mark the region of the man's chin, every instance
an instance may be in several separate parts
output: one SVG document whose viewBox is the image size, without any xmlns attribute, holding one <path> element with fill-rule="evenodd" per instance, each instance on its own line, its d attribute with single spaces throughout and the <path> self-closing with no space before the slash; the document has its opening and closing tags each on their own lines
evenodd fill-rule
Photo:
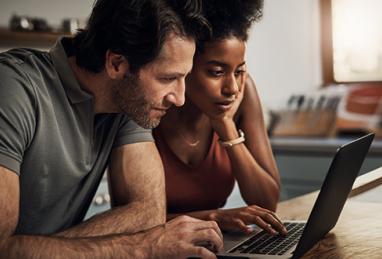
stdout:
<svg viewBox="0 0 382 259">
<path fill-rule="evenodd" d="M 152 129 L 156 128 L 159 124 L 160 122 L 160 118 L 158 119 L 154 119 L 142 121 L 138 120 L 133 120 L 141 127 L 147 129 Z"/>
</svg>

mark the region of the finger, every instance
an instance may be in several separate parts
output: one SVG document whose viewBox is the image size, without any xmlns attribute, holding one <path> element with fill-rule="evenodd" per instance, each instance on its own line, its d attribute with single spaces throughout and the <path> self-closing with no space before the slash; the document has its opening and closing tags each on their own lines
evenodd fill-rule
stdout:
<svg viewBox="0 0 382 259">
<path fill-rule="evenodd" d="M 219 236 L 223 239 L 223 235 L 218 225 L 215 221 L 207 221 L 194 218 L 186 215 L 184 215 L 177 217 L 169 222 L 169 223 L 173 223 L 179 226 L 180 225 L 183 227 L 187 227 L 187 228 L 191 227 L 194 230 L 199 230 L 209 228 L 213 228 Z"/>
<path fill-rule="evenodd" d="M 217 258 L 215 254 L 207 249 L 203 247 L 197 246 L 192 246 L 186 251 L 187 255 L 184 257 L 190 258 L 188 259 L 195 258 L 211 259 L 215 259 Z"/>
<path fill-rule="evenodd" d="M 280 234 L 285 235 L 287 234 L 287 231 L 285 227 L 280 221 L 276 220 L 274 216 L 270 214 L 266 214 L 263 218 L 266 221 L 271 224 L 274 229 L 280 233 Z"/>
<path fill-rule="evenodd" d="M 260 216 L 273 226 L 277 231 L 284 235 L 288 234 L 287 233 L 287 231 L 283 223 L 274 212 L 260 207 L 257 207 L 255 208 L 251 206 L 250 208 L 249 206 L 249 210 L 254 212 L 255 215 Z"/>
<path fill-rule="evenodd" d="M 268 223 L 265 222 L 265 221 L 261 219 L 261 213 L 258 211 L 255 213 L 259 215 L 253 215 L 249 213 L 242 212 L 237 215 L 238 217 L 239 215 L 240 219 L 245 227 L 247 228 L 247 231 L 245 232 L 250 233 L 254 230 L 246 225 L 252 224 L 255 224 L 262 228 L 266 230 L 272 234 L 277 234 L 277 233 L 274 229 L 272 233 L 272 228 L 271 226 L 269 230 Z"/>
<path fill-rule="evenodd" d="M 249 224 L 255 224 L 259 226 L 261 228 L 265 230 L 272 235 L 275 235 L 279 233 L 286 235 L 286 232 L 283 225 L 278 222 L 274 217 L 272 217 L 274 216 L 266 211 L 256 210 L 252 211 L 248 210 L 245 212 L 241 212 L 236 216 L 240 216 L 240 220 L 242 221 L 244 225 Z M 249 233 L 252 232 L 252 229 L 245 227 L 249 229 L 245 232 Z M 247 212 L 249 211 L 253 213 L 253 214 Z"/>
<path fill-rule="evenodd" d="M 263 210 L 270 214 L 281 224 L 283 224 L 283 223 L 279 217 L 278 217 L 276 213 L 270 210 L 269 210 L 262 208 Z"/>
<path fill-rule="evenodd" d="M 267 212 L 263 212 L 263 213 L 264 214 L 260 215 L 262 219 L 272 226 L 275 230 L 281 234 L 285 235 L 287 234 L 287 230 L 286 229 L 282 223 L 280 223 L 280 221 L 275 218 L 273 214 Z"/>
<path fill-rule="evenodd" d="M 253 231 L 252 228 L 248 227 L 247 224 L 253 224 L 252 215 L 249 213 L 244 212 L 246 211 L 239 211 L 245 209 L 243 208 L 238 208 L 240 209 L 230 210 L 225 210 L 221 215 L 217 220 L 224 230 L 236 230 L 238 229 L 246 233 L 250 233 Z"/>
<path fill-rule="evenodd" d="M 217 252 L 223 250 L 223 237 L 221 232 L 216 222 L 212 221 L 205 221 L 199 220 L 189 217 L 184 216 L 180 216 L 173 222 L 173 226 L 183 229 L 183 235 L 182 240 L 189 244 L 193 244 L 194 246 L 198 244 L 203 244 L 212 251 Z"/>
<path fill-rule="evenodd" d="M 259 216 L 254 216 L 253 218 L 253 222 L 261 228 L 268 232 L 268 233 L 272 235 L 276 235 L 277 234 L 276 230 L 273 229 L 271 225 L 272 224 L 270 224 L 266 222 Z"/>
<path fill-rule="evenodd" d="M 236 228 L 237 228 L 247 234 L 248 234 L 254 231 L 244 223 L 243 220 L 236 218 L 238 219 L 233 219 L 233 223 L 235 224 Z"/>
<path fill-rule="evenodd" d="M 191 242 L 196 245 L 205 247 L 215 252 L 218 252 L 223 250 L 223 240 L 214 230 L 210 229 L 206 229 L 197 231 L 190 233 Z"/>
<path fill-rule="evenodd" d="M 241 90 L 244 90 L 245 84 L 246 84 L 247 74 L 245 71 L 243 74 L 242 72 L 241 81 L 242 79 L 241 86 Z"/>
<path fill-rule="evenodd" d="M 212 221 L 199 221 L 201 222 L 197 222 L 194 226 L 194 230 L 200 230 L 209 229 L 213 229 L 221 239 L 223 239 L 223 235 L 217 223 L 218 222 Z"/>
</svg>

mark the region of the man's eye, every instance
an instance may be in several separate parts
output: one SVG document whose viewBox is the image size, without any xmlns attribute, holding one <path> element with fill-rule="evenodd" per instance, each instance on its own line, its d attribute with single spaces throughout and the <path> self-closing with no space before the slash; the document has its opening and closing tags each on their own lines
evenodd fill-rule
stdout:
<svg viewBox="0 0 382 259">
<path fill-rule="evenodd" d="M 161 79 L 162 81 L 167 82 L 172 82 L 176 80 L 178 78 L 174 77 L 165 77 Z"/>
</svg>

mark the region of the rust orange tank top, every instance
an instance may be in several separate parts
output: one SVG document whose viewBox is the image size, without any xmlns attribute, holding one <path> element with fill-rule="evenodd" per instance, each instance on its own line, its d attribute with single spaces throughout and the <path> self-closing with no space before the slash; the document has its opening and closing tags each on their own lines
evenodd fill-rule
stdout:
<svg viewBox="0 0 382 259">
<path fill-rule="evenodd" d="M 222 207 L 233 190 L 235 180 L 232 174 L 230 161 L 226 150 L 218 142 L 218 136 L 214 132 L 212 143 L 205 159 L 196 167 L 191 167 L 181 161 L 171 150 L 161 135 L 158 129 L 153 132 L 157 147 L 163 162 L 165 171 L 167 205 L 168 209 L 168 213 L 181 213 L 200 210 L 216 209 Z"/>
</svg>

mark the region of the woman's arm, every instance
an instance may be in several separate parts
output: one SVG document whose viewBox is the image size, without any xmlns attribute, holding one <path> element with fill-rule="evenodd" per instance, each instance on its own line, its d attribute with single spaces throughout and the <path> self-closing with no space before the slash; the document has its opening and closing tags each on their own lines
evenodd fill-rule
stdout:
<svg viewBox="0 0 382 259">
<path fill-rule="evenodd" d="M 280 180 L 276 164 L 271 149 L 264 123 L 261 105 L 253 80 L 248 76 L 245 84 L 243 98 L 241 103 L 234 117 L 237 122 L 236 124 L 233 119 L 226 119 L 219 122 L 214 121 L 215 129 L 221 139 L 230 140 L 238 137 L 238 130 L 241 129 L 245 135 L 245 142 L 226 148 L 232 167 L 234 176 L 238 183 L 242 197 L 248 205 L 257 205 L 275 211 L 279 197 L 280 187 Z"/>
</svg>

